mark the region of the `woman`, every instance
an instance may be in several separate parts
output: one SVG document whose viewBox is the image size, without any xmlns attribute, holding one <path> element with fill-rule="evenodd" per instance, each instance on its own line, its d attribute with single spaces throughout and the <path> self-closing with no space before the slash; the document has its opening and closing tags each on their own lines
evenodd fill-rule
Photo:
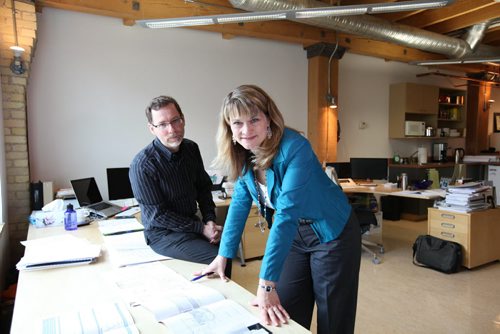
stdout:
<svg viewBox="0 0 500 334">
<path fill-rule="evenodd" d="M 228 260 L 236 255 L 242 232 L 253 201 L 258 204 L 262 215 L 266 218 L 270 231 L 261 267 L 257 289 L 257 297 L 252 303 L 261 309 L 261 321 L 278 326 L 291 318 L 306 328 L 310 327 L 314 304 L 317 303 L 318 334 L 353 333 L 356 309 L 361 246 L 359 225 L 342 190 L 327 177 L 307 140 L 294 130 L 285 127 L 283 116 L 267 93 L 257 86 L 243 85 L 230 92 L 223 102 L 217 137 L 218 150 L 215 165 L 226 172 L 230 180 L 235 180 L 235 186 L 224 229 L 218 255 L 201 273 L 215 272 L 225 281 L 224 269 Z"/>
</svg>

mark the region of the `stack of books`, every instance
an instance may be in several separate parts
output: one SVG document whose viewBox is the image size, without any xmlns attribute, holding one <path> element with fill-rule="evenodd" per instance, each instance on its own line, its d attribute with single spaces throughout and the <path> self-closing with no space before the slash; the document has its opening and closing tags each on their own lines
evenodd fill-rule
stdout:
<svg viewBox="0 0 500 334">
<path fill-rule="evenodd" d="M 445 199 L 436 203 L 436 206 L 440 209 L 465 213 L 475 211 L 487 209 L 491 206 L 490 201 L 492 197 L 492 186 L 484 185 L 480 182 L 471 182 L 461 185 L 449 186 L 445 195 Z"/>
</svg>

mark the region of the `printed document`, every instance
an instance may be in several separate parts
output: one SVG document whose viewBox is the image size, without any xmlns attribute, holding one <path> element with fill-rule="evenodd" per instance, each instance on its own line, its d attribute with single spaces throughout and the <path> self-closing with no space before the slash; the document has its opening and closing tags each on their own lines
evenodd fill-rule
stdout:
<svg viewBox="0 0 500 334">
<path fill-rule="evenodd" d="M 235 302 L 227 299 L 218 291 L 199 283 L 191 282 L 159 262 L 121 268 L 111 274 L 110 278 L 119 290 L 124 300 L 135 306 L 141 305 L 155 315 L 156 320 L 164 324 L 170 332 L 178 334 L 189 333 L 264 333 L 269 333 L 259 322 L 257 318 L 242 306 Z"/>
</svg>

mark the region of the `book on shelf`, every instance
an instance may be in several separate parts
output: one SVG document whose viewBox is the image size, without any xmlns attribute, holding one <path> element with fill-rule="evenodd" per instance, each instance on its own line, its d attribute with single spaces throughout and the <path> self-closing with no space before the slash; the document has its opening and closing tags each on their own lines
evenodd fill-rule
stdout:
<svg viewBox="0 0 500 334">
<path fill-rule="evenodd" d="M 174 271 L 158 262 L 150 263 L 116 269 L 109 277 L 113 285 L 124 300 L 133 306 L 141 306 L 153 314 L 156 320 L 166 326 L 169 332 L 178 334 L 195 333 L 213 334 L 218 333 L 242 333 L 246 332 L 259 333 L 271 333 L 259 324 L 259 320 L 250 312 L 242 306 L 234 301 L 226 299 L 222 293 L 216 290 L 197 282 L 191 282 Z"/>
<path fill-rule="evenodd" d="M 78 265 L 89 264 L 96 261 L 100 255 L 101 249 L 101 245 L 91 244 L 88 240 L 68 234 L 61 235 L 20 242 L 26 247 L 24 255 L 15 267 L 19 270 L 26 270 L 24 271 L 55 268 Z"/>
</svg>

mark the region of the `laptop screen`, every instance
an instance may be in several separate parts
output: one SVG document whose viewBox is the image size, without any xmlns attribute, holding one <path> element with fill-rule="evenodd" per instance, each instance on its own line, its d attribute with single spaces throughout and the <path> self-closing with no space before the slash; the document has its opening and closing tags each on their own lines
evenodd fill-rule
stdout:
<svg viewBox="0 0 500 334">
<path fill-rule="evenodd" d="M 75 180 L 70 180 L 77 199 L 81 207 L 86 206 L 91 204 L 98 203 L 102 201 L 102 197 L 99 190 L 95 180 L 92 176 L 91 178 L 87 178 Z"/>
</svg>

